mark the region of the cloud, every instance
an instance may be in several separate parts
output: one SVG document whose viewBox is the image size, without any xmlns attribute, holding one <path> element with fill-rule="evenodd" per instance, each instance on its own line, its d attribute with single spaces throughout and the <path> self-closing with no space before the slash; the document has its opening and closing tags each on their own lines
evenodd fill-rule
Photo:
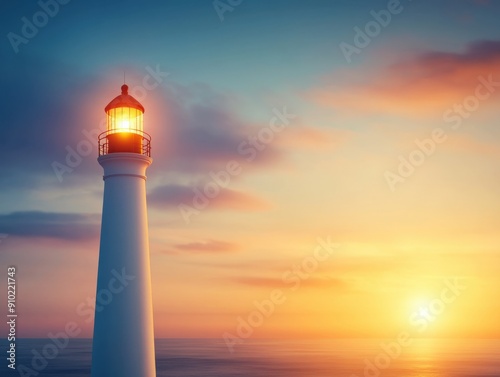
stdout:
<svg viewBox="0 0 500 377">
<path fill-rule="evenodd" d="M 228 242 L 215 240 L 208 240 L 204 241 L 199 241 L 195 242 L 183 243 L 173 245 L 171 249 L 166 253 L 173 254 L 183 253 L 196 254 L 208 254 L 229 253 L 234 252 L 239 250 L 239 246 L 236 244 Z"/>
<path fill-rule="evenodd" d="M 3 136 L 0 142 L 0 167 L 3 172 L 0 182 L 0 187 L 13 187 L 27 189 L 35 187 L 37 182 L 49 179 L 56 180 L 51 165 L 52 161 L 60 157 L 64 160 L 66 154 L 65 147 L 75 134 L 74 125 L 70 120 L 72 110 L 77 102 L 78 92 L 72 91 L 71 87 L 67 81 L 59 79 L 71 75 L 69 68 L 60 63 L 38 57 L 31 58 L 23 54 L 16 55 L 14 60 L 10 53 L 4 61 L 4 74 L 2 78 L 2 90 L 0 94 L 0 108 L 2 115 L 0 123 L 0 130 Z"/>
<path fill-rule="evenodd" d="M 152 133 L 154 144 L 163 146 L 154 150 L 155 165 L 170 171 L 192 174 L 196 173 L 207 174 L 210 170 L 223 168 L 228 161 L 235 160 L 242 163 L 244 156 L 238 150 L 239 146 L 265 125 L 249 121 L 241 114 L 237 100 L 212 88 L 206 84 L 199 83 L 183 85 L 170 80 L 156 95 L 159 101 L 152 103 L 153 118 L 158 120 L 159 124 L 153 125 Z M 269 143 L 265 149 L 259 152 L 257 158 L 251 163 L 255 167 L 271 164 L 282 159 L 283 154 L 275 143 Z"/>
<path fill-rule="evenodd" d="M 465 153 L 483 156 L 497 160 L 500 156 L 500 146 L 496 143 L 491 140 L 481 140 L 468 137 L 462 134 L 455 134 L 452 139 L 451 137 L 447 143 L 443 144 L 443 148 L 446 148 L 453 151 L 460 153 Z"/>
<path fill-rule="evenodd" d="M 213 198 L 208 199 L 209 203 L 206 209 L 221 209 L 247 212 L 248 211 L 261 211 L 271 208 L 271 204 L 265 200 L 254 195 L 231 189 L 220 188 L 219 194 Z M 203 193 L 204 188 L 203 185 L 197 186 L 189 186 L 172 184 L 170 185 L 158 186 L 151 191 L 148 196 L 149 203 L 159 207 L 178 207 L 181 203 L 192 207 L 195 196 L 200 197 L 199 193 Z"/>
<path fill-rule="evenodd" d="M 337 129 L 322 129 L 310 126 L 302 126 L 298 127 L 289 127 L 286 131 L 281 133 L 277 142 L 280 147 L 287 150 L 293 150 L 306 149 L 315 150 L 329 148 L 336 146 L 346 141 L 349 136 L 351 136 L 351 132 L 349 131 Z"/>
<path fill-rule="evenodd" d="M 500 82 L 500 41 L 479 41 L 469 44 L 464 52 L 443 52 L 437 51 L 421 53 L 415 56 L 401 58 L 397 61 L 380 68 L 361 70 L 365 72 L 360 74 L 359 67 L 328 76 L 325 83 L 309 92 L 310 97 L 320 104 L 334 108 L 339 111 L 346 110 L 357 112 L 409 115 L 414 117 L 425 116 L 435 112 L 441 113 L 457 102 L 462 102 L 465 97 L 473 95 L 481 77 L 487 78 L 491 74 L 496 82 Z M 498 89 L 494 95 L 500 94 Z"/>
<path fill-rule="evenodd" d="M 296 281 L 284 281 L 283 279 L 258 276 L 244 276 L 240 277 L 233 277 L 229 279 L 234 283 L 237 283 L 243 285 L 255 287 L 259 287 L 271 289 L 276 288 L 282 288 L 286 287 L 290 288 L 295 287 Z M 348 283 L 342 279 L 330 276 L 311 276 L 306 279 L 306 278 L 300 280 L 300 287 L 324 289 L 345 289 L 348 287 Z M 297 279 L 298 279 L 298 275 L 293 275 Z M 290 273 L 289 277 L 292 276 Z"/>
<path fill-rule="evenodd" d="M 24 211 L 0 215 L 0 233 L 4 233 L 13 236 L 33 238 L 37 237 L 50 238 L 73 241 L 89 240 L 98 237 L 99 233 L 99 223 L 97 215 L 90 215 L 71 213 L 56 213 L 37 211 Z"/>
</svg>

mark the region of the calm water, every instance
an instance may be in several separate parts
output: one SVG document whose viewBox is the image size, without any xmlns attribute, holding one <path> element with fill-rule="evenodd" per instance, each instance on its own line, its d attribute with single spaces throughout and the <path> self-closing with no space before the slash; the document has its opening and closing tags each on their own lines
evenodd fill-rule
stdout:
<svg viewBox="0 0 500 377">
<path fill-rule="evenodd" d="M 416 340 L 409 346 L 402 348 L 399 356 L 390 357 L 383 353 L 381 343 L 388 344 L 392 340 L 347 340 L 295 341 L 249 340 L 235 348 L 235 353 L 230 353 L 221 339 L 159 339 L 156 343 L 158 377 L 193 377 L 197 376 L 210 377 L 248 377 L 252 376 L 273 377 L 344 377 L 363 376 L 376 377 L 380 376 L 395 377 L 500 377 L 500 340 L 466 340 L 457 341 L 428 339 Z M 73 339 L 65 349 L 52 359 L 48 360 L 48 364 L 37 376 L 44 377 L 59 376 L 86 377 L 90 376 L 91 339 Z M 22 339 L 17 341 L 17 367 L 21 364 L 31 367 L 33 349 L 40 351 L 49 341 L 42 339 Z M 3 357 L 3 364 L 0 369 L 0 376 L 10 376 L 28 375 L 13 371 L 6 367 L 7 360 Z M 6 342 L 2 341 L 2 352 L 5 356 Z M 387 352 L 398 352 L 395 347 Z"/>
</svg>

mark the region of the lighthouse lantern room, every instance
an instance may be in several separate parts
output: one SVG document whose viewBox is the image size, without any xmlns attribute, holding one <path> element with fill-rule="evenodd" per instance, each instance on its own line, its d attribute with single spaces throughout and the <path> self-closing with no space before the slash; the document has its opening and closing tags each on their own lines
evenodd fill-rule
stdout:
<svg viewBox="0 0 500 377">
<path fill-rule="evenodd" d="M 144 107 L 132 96 L 128 92 L 128 86 L 124 84 L 121 88 L 121 94 L 113 99 L 105 108 L 107 119 L 107 129 L 99 137 L 99 156 L 111 153 L 117 153 L 122 152 L 143 154 L 150 157 L 150 135 L 144 132 L 143 127 L 143 121 Z"/>
</svg>

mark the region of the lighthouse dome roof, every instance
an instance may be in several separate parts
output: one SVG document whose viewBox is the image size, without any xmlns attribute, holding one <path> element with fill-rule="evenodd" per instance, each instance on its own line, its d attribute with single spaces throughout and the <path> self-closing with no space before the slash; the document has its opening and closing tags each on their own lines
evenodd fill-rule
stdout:
<svg viewBox="0 0 500 377">
<path fill-rule="evenodd" d="M 105 108 L 105 113 L 112 109 L 116 108 L 125 107 L 134 108 L 139 110 L 144 113 L 144 108 L 139 101 L 132 96 L 128 94 L 128 87 L 125 83 L 121 88 L 122 92 L 119 96 L 115 97 Z"/>
</svg>

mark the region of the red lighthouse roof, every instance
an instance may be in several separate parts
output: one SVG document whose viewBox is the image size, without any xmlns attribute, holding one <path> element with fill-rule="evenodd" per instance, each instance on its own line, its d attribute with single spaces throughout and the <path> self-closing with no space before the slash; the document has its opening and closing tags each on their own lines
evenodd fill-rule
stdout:
<svg viewBox="0 0 500 377">
<path fill-rule="evenodd" d="M 125 83 L 121 88 L 122 92 L 119 96 L 115 97 L 105 108 L 105 113 L 112 109 L 125 107 L 138 109 L 144 114 L 145 109 L 135 98 L 128 94 L 128 87 Z"/>
</svg>

